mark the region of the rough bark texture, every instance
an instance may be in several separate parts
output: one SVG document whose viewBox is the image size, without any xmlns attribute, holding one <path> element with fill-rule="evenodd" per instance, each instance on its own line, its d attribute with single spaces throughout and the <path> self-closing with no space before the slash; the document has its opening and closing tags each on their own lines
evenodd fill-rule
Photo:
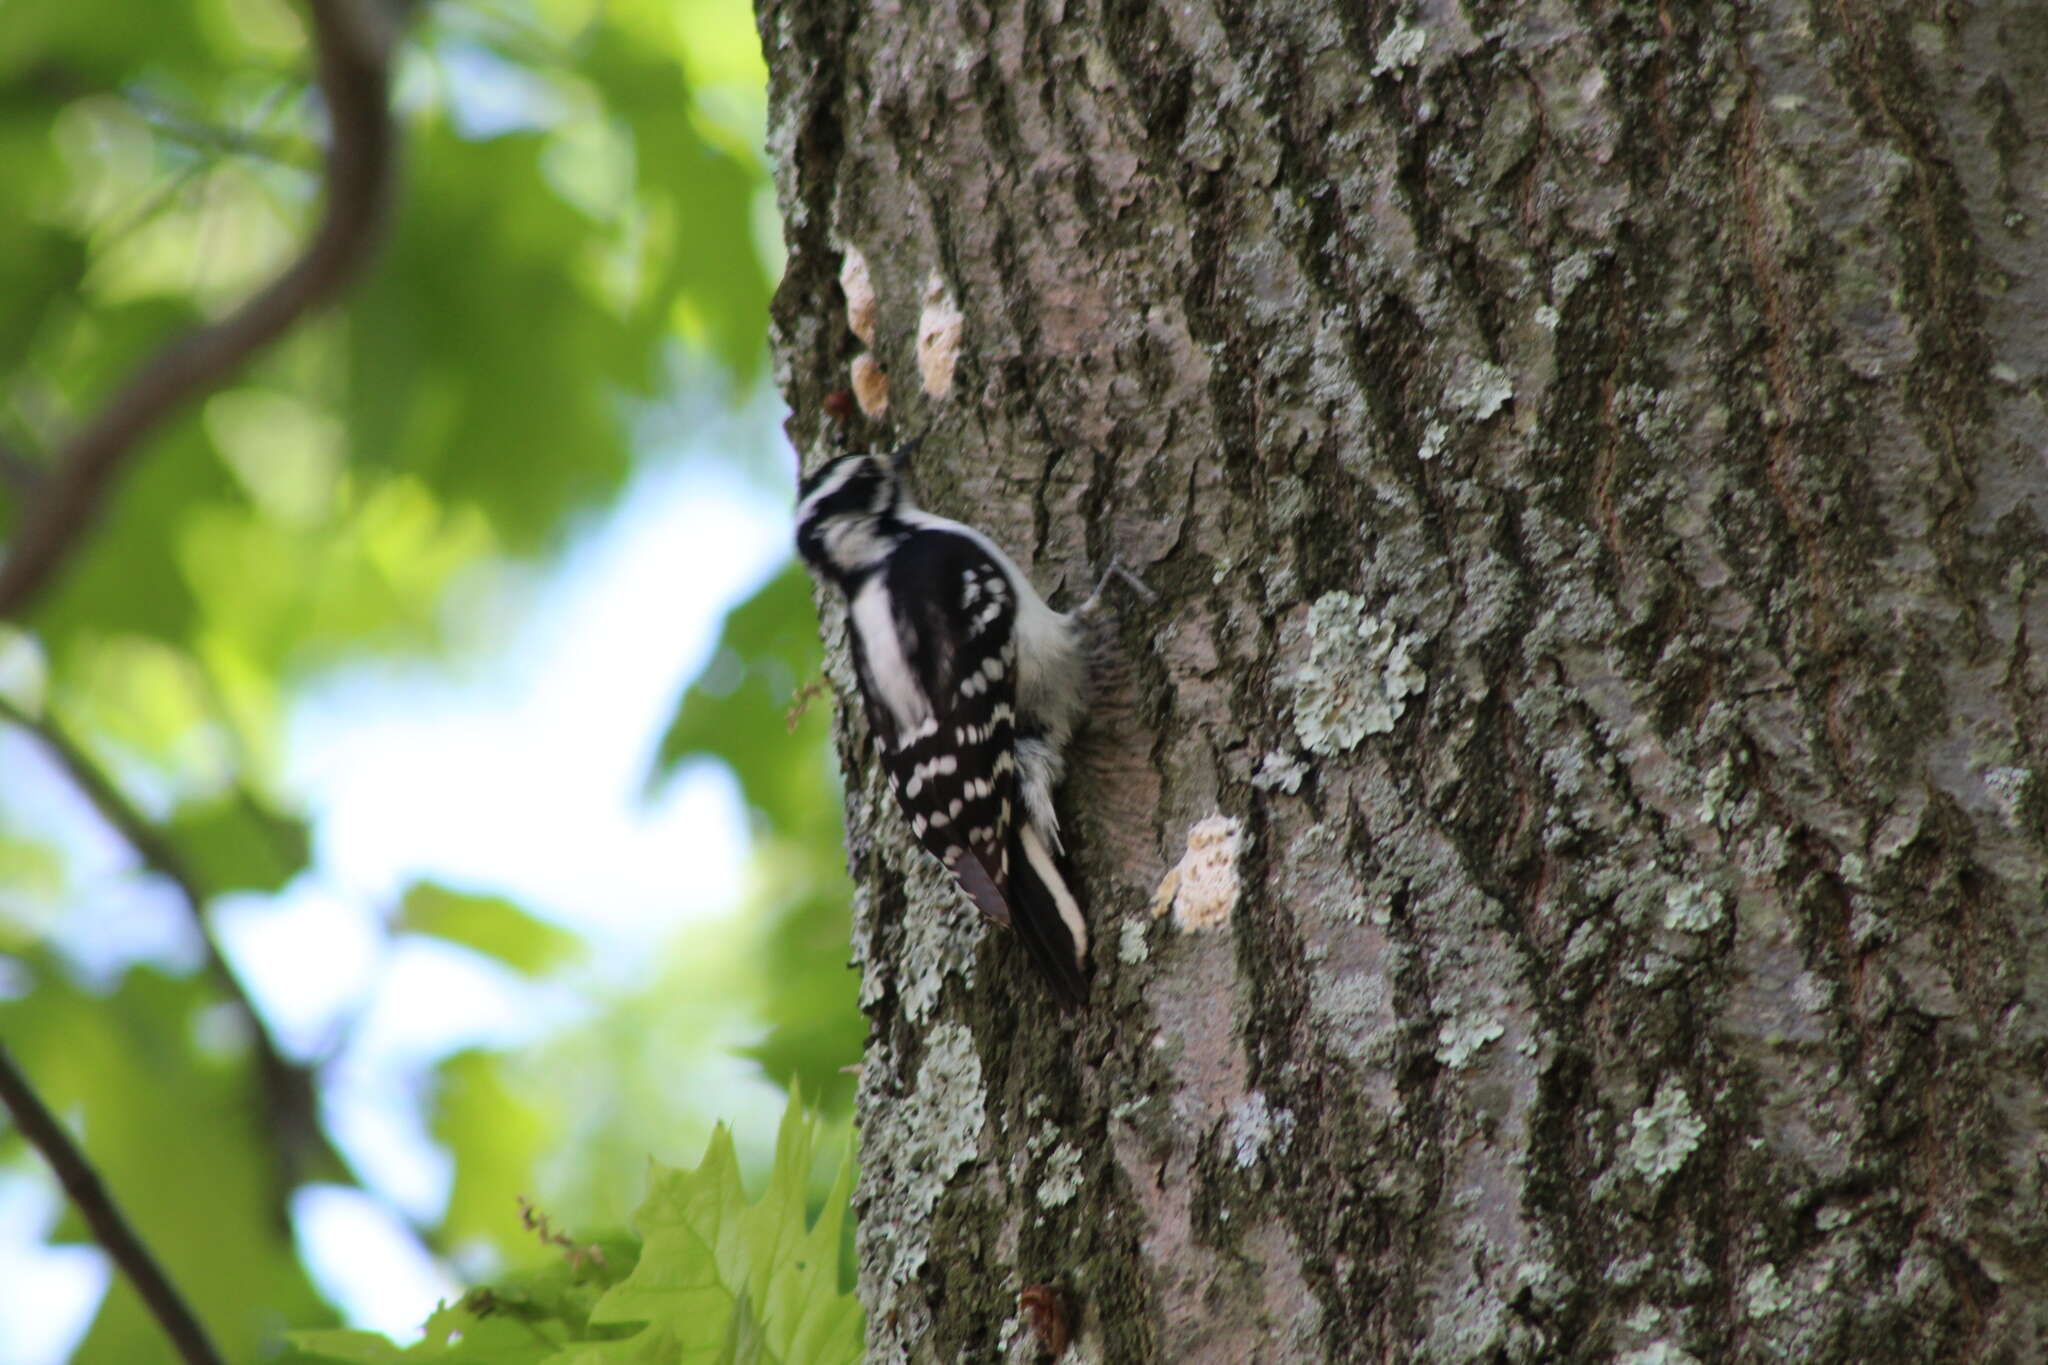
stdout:
<svg viewBox="0 0 2048 1365">
<path fill-rule="evenodd" d="M 778 365 L 809 459 L 849 435 L 827 416 L 858 352 L 839 276 L 849 247 L 868 263 L 889 418 L 851 423 L 860 445 L 929 429 L 917 479 L 930 506 L 978 521 L 1069 602 L 1115 551 L 1163 595 L 1122 606 L 1122 663 L 1067 801 L 1093 903 L 1095 1007 L 1072 1023 L 1051 1011 L 1012 944 L 984 931 L 919 853 L 871 775 L 849 785 L 849 827 L 873 1036 L 863 1080 L 862 1284 L 874 1361 L 1034 1360 L 1017 1294 L 1040 1283 L 1062 1294 L 1081 1361 L 2036 1361 L 2048 1358 L 2048 499 L 2042 398 L 2048 374 L 2048 11 L 2036 2 L 1728 5 L 1178 0 L 902 4 L 761 0 L 790 269 L 776 307 Z M 963 319 L 951 392 L 923 392 L 918 335 L 943 333 L 948 300 Z M 1152 918 L 1153 891 L 1207 819 L 1207 852 L 1169 916 Z M 840 732 L 849 771 L 872 774 L 856 710 Z"/>
</svg>

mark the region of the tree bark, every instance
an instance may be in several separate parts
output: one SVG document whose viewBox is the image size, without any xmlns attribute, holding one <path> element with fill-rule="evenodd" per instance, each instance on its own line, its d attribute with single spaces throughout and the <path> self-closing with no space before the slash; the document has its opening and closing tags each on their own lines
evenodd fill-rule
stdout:
<svg viewBox="0 0 2048 1365">
<path fill-rule="evenodd" d="M 1334 0 L 882 4 L 761 0 L 789 269 L 775 308 L 777 361 L 799 450 L 927 432 L 915 479 L 928 505 L 979 524 L 1070 603 L 1114 553 L 1162 594 L 1154 607 L 1126 598 L 1089 745 L 1065 793 L 1094 923 L 1093 1007 L 1069 1022 L 911 843 L 847 707 L 840 732 L 871 1043 L 862 1081 L 861 1283 L 874 1362 L 1038 1359 L 1020 1291 L 1048 1285 L 1085 1361 L 2021 1362 L 2048 1359 L 2048 474 L 2042 438 L 2048 307 L 2048 13 L 2036 4 L 1349 4 Z M 864 258 L 887 416 L 834 423 L 860 342 L 848 326 Z M 955 309 L 959 346 L 949 388 L 933 382 Z"/>
</svg>

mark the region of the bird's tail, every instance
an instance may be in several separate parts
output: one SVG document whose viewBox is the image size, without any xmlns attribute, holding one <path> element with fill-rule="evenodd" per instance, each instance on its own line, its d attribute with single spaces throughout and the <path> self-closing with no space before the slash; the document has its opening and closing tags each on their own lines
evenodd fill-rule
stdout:
<svg viewBox="0 0 2048 1365">
<path fill-rule="evenodd" d="M 1077 1009 L 1086 1003 L 1088 988 L 1086 970 L 1088 931 L 1068 859 L 1028 819 L 1019 823 L 1010 860 L 1009 897 L 1012 927 L 1038 970 L 1064 1008 Z"/>
</svg>

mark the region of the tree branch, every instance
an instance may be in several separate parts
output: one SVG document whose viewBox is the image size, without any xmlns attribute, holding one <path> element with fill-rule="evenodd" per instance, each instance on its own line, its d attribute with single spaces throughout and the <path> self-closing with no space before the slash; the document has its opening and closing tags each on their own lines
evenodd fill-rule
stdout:
<svg viewBox="0 0 2048 1365">
<path fill-rule="evenodd" d="M 149 432 L 179 409 L 228 381 L 251 357 L 342 291 L 367 261 L 381 224 L 394 180 L 395 136 L 388 101 L 388 67 L 396 26 L 377 0 L 307 0 L 330 131 L 323 216 L 303 252 L 275 279 L 222 321 L 196 328 L 159 350 L 61 451 L 40 494 L 28 505 L 0 572 L 0 618 L 20 617 L 82 543 L 120 473 Z"/>
<path fill-rule="evenodd" d="M 34 496 L 43 486 L 43 472 L 41 467 L 10 445 L 0 440 L 0 482 L 12 487 L 18 496 L 26 499 Z"/>
<path fill-rule="evenodd" d="M 277 1159 L 277 1204 L 280 1227 L 289 1228 L 289 1196 L 315 1165 L 328 1167 L 350 1183 L 361 1184 L 328 1137 L 319 1119 L 317 1091 L 312 1072 L 283 1055 L 242 981 L 214 939 L 205 909 L 208 893 L 174 844 L 130 802 L 98 765 L 52 717 L 31 715 L 0 695 L 0 720 L 17 726 L 39 742 L 70 781 L 146 867 L 173 885 L 200 939 L 208 974 L 244 1020 L 256 1062 L 269 1132 Z"/>
<path fill-rule="evenodd" d="M 100 1245 L 124 1273 L 187 1365 L 221 1365 L 221 1359 L 199 1321 L 121 1212 L 95 1170 L 37 1094 L 2 1043 L 0 1047 L 0 1096 L 25 1139 L 45 1158 Z"/>
</svg>

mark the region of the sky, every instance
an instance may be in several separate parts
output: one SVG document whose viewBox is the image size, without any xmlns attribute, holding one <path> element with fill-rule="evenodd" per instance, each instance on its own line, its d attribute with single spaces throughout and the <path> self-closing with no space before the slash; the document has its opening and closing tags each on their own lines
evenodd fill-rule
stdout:
<svg viewBox="0 0 2048 1365">
<path fill-rule="evenodd" d="M 722 617 L 788 557 L 787 505 L 727 461 L 699 454 L 649 466 L 610 514 L 584 528 L 545 571 L 481 589 L 467 607 L 501 638 L 455 662 L 413 660 L 353 669 L 316 683 L 293 708 L 286 784 L 302 798 L 315 832 L 314 866 L 280 896 L 224 902 L 218 935 L 286 1048 L 311 1056 L 354 1014 L 347 1065 L 333 1071 L 326 1098 L 328 1124 L 351 1161 L 402 1210 L 423 1216 L 439 1210 L 453 1174 L 420 1125 L 412 1084 L 431 1061 L 465 1046 L 514 1044 L 548 1022 L 548 1012 L 467 953 L 407 936 L 387 950 L 377 926 L 409 882 L 426 878 L 507 897 L 587 938 L 595 972 L 628 975 L 686 918 L 733 911 L 750 845 L 736 786 L 720 769 L 699 764 L 650 794 L 645 787 L 654 749 L 684 684 L 708 656 Z M 461 1288 L 414 1245 L 391 1211 L 358 1192 L 318 1186 L 301 1191 L 293 1207 L 302 1249 L 319 1285 L 353 1324 L 411 1339 L 437 1301 Z M 0 1365 L 58 1365 L 84 1331 L 105 1287 L 107 1268 L 96 1250 L 41 1245 L 59 1210 L 48 1182 L 0 1174 Z M 131 886 L 68 952 L 117 970 L 121 962 L 182 952 L 176 912 L 156 889 Z M 122 855 L 85 810 L 56 801 L 42 814 L 86 860 L 105 859 L 110 879 Z M 729 1107 L 779 1116 L 783 1099 L 765 1083 L 735 1079 Z M 17 775 L 39 760 L 19 736 L 0 735 L 0 769 Z"/>
</svg>

